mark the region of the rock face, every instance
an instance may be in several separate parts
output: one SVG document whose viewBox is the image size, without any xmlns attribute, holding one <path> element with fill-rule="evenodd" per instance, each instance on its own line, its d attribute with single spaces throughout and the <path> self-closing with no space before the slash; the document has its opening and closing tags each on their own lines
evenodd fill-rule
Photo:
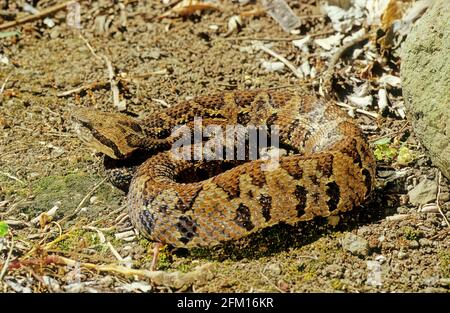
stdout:
<svg viewBox="0 0 450 313">
<path fill-rule="evenodd" d="M 450 22 L 450 0 L 437 0 L 435 4 L 417 21 L 402 48 L 402 56 L 401 75 L 405 104 L 416 135 L 428 151 L 433 162 L 447 178 L 450 178 Z"/>
</svg>

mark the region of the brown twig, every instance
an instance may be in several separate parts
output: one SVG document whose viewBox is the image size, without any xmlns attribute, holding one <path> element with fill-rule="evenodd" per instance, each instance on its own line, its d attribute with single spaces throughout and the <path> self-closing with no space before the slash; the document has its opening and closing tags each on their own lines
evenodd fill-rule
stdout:
<svg viewBox="0 0 450 313">
<path fill-rule="evenodd" d="M 379 136 L 377 137 L 369 140 L 369 142 L 375 142 L 383 138 L 395 136 L 399 134 L 409 125 L 409 121 L 408 120 L 400 129 L 400 130 L 386 134 L 387 135 Z"/>
<path fill-rule="evenodd" d="M 303 77 L 302 73 L 299 72 L 295 66 L 284 57 L 272 50 L 261 44 L 256 46 L 263 51 L 274 57 L 286 65 L 293 73 L 297 78 L 302 79 Z"/>
<path fill-rule="evenodd" d="M 8 269 L 12 254 L 12 253 L 14 246 L 14 238 L 11 234 L 11 239 L 10 248 L 6 259 L 2 269 L 0 273 L 0 281 L 2 280 L 5 274 Z"/>
<path fill-rule="evenodd" d="M 241 40 L 245 40 L 266 41 L 291 41 L 304 39 L 307 36 L 297 37 L 287 37 L 289 38 L 281 37 L 274 37 L 272 38 L 268 37 L 264 37 L 260 38 L 251 36 L 243 36 L 241 37 L 233 37 L 221 38 L 217 38 L 217 41 L 221 39 L 229 41 L 234 40 L 238 41 Z M 335 32 L 334 30 L 326 30 L 328 31 L 324 31 L 311 34 L 308 36 L 314 37 L 318 37 L 318 36 L 331 34 Z"/>
<path fill-rule="evenodd" d="M 378 113 L 372 112 L 362 109 L 357 108 L 345 103 L 340 102 L 336 102 L 336 105 L 352 110 L 356 111 L 356 112 L 364 114 L 376 119 L 377 118 L 379 117 Z"/>
<path fill-rule="evenodd" d="M 25 17 L 14 21 L 2 24 L 0 24 L 0 31 L 3 30 L 20 25 L 38 20 L 46 17 L 59 11 L 76 2 L 77 1 L 70 0 L 72 1 L 66 1 L 68 2 L 58 4 L 45 9 L 34 15 L 28 16 Z"/>
<path fill-rule="evenodd" d="M 446 216 L 443 212 L 441 208 L 439 203 L 439 199 L 441 191 L 441 185 L 440 187 L 442 176 L 441 170 L 440 172 L 439 170 L 438 186 L 436 200 L 436 205 L 439 212 L 442 216 L 448 227 L 450 227 L 450 224 Z"/>
</svg>

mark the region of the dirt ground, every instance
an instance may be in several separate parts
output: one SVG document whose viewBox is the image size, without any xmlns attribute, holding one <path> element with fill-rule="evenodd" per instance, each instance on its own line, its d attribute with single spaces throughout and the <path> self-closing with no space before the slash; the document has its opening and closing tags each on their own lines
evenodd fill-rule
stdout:
<svg viewBox="0 0 450 313">
<path fill-rule="evenodd" d="M 0 97 L 0 221 L 8 223 L 8 234 L 0 238 L 0 269 L 7 265 L 0 281 L 0 290 L 4 292 L 91 292 L 102 291 L 125 292 L 169 292 L 173 291 L 224 292 L 450 292 L 450 244 L 446 220 L 434 207 L 412 204 L 407 192 L 425 178 L 439 184 L 440 210 L 450 219 L 448 181 L 433 167 L 405 118 L 396 114 L 394 109 L 375 117 L 354 111 L 355 117 L 366 133 L 373 149 L 379 152 L 377 189 L 368 203 L 345 216 L 336 228 L 321 220 L 292 226 L 280 225 L 260 232 L 239 242 L 219 247 L 189 251 L 171 251 L 167 247 L 162 251 L 156 274 L 148 273 L 153 245 L 135 233 L 126 216 L 124 207 L 126 195 L 104 180 L 102 155 L 87 148 L 78 140 L 70 116 L 74 108 L 81 107 L 117 112 L 113 104 L 107 69 L 102 55 L 110 61 L 115 72 L 121 99 L 126 100 L 127 110 L 138 118 L 196 95 L 236 89 L 308 87 L 317 93 L 329 58 L 321 56 L 319 47 L 312 45 L 310 51 L 303 51 L 292 44 L 292 40 L 310 34 L 317 38 L 324 38 L 334 33 L 329 19 L 322 14 L 314 0 L 288 1 L 296 14 L 303 19 L 299 34 L 286 34 L 270 16 L 249 14 L 242 18 L 242 26 L 226 36 L 230 17 L 258 7 L 253 1 L 246 5 L 230 1 L 220 1 L 221 9 L 197 12 L 187 17 L 157 19 L 172 6 L 158 1 L 81 1 L 81 29 L 66 24 L 67 11 L 61 10 L 51 16 L 56 25 L 50 29 L 40 20 L 5 30 L 21 32 L 0 39 L 0 85 L 3 85 Z M 385 52 L 377 45 L 365 40 L 362 55 L 354 59 L 343 56 L 336 67 L 334 83 L 335 97 L 341 101 L 354 90 L 355 82 L 351 77 L 362 79 L 370 72 L 370 89 L 373 96 L 377 94 L 376 78 L 385 73 L 398 76 L 400 62 L 395 51 Z M 317 71 L 316 77 L 297 78 L 287 67 L 281 71 L 267 71 L 262 65 L 262 60 L 274 62 L 274 58 L 256 48 L 254 39 L 265 38 L 263 43 L 298 67 L 307 59 Z M 398 148 L 403 145 L 414 157 L 406 163 L 398 160 Z M 401 87 L 391 90 L 392 104 L 401 101 Z M 11 2 L 3 1 L 5 11 L 21 11 Z M 53 6 L 57 1 L 38 1 L 37 8 Z M 375 102 L 365 110 L 377 113 Z M 374 56 L 368 69 L 366 53 Z M 436 193 L 429 203 L 436 203 Z M 379 142 L 384 138 L 391 139 L 387 143 Z"/>
</svg>

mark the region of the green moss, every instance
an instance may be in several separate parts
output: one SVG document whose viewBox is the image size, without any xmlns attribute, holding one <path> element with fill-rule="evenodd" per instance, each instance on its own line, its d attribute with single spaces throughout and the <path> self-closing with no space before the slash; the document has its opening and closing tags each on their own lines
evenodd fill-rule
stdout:
<svg viewBox="0 0 450 313">
<path fill-rule="evenodd" d="M 345 289 L 345 285 L 341 280 L 337 279 L 332 279 L 330 282 L 331 287 L 336 290 L 343 290 Z"/>
<path fill-rule="evenodd" d="M 44 177 L 32 183 L 31 189 L 35 197 L 33 202 L 27 209 L 25 213 L 29 213 L 33 211 L 40 211 L 47 210 L 53 206 L 57 201 L 61 202 L 60 208 L 62 213 L 66 211 L 72 212 L 82 200 L 102 178 L 97 176 L 90 175 L 82 172 L 75 172 L 64 175 L 55 175 Z M 121 193 L 109 184 L 104 182 L 94 193 L 99 202 L 111 203 L 118 202 L 118 198 L 121 197 Z M 85 205 L 89 205 L 88 201 Z"/>
<path fill-rule="evenodd" d="M 443 251 L 445 252 L 440 252 L 438 256 L 439 260 L 439 267 L 444 278 L 450 278 L 450 251 Z"/>
<path fill-rule="evenodd" d="M 402 229 L 402 231 L 404 235 L 407 240 L 418 240 L 420 237 L 420 232 L 417 231 L 411 227 L 407 226 Z"/>
<path fill-rule="evenodd" d="M 171 266 L 172 261 L 171 258 L 171 254 L 168 250 L 168 247 L 166 246 L 160 250 L 159 255 L 158 266 L 157 266 L 159 270 L 166 270 L 170 268 Z"/>
<path fill-rule="evenodd" d="M 108 250 L 106 245 L 100 243 L 100 240 L 96 232 L 80 229 L 81 230 L 76 230 L 70 233 L 68 237 L 61 241 L 56 243 L 55 247 L 63 251 L 76 251 L 81 248 L 88 247 L 96 250 L 102 254 Z"/>
</svg>

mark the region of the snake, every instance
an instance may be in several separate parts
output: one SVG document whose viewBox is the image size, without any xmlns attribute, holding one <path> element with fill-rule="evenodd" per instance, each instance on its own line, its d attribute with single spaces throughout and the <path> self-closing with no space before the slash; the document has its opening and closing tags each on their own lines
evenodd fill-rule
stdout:
<svg viewBox="0 0 450 313">
<path fill-rule="evenodd" d="M 362 205 L 374 189 L 375 183 L 376 162 L 365 135 L 352 118 L 330 101 L 309 93 L 297 90 L 237 90 L 199 96 L 160 110 L 140 119 L 119 112 L 109 113 L 87 108 L 80 108 L 73 113 L 80 139 L 115 162 L 126 165 L 110 169 L 117 185 L 127 190 L 127 209 L 132 223 L 142 236 L 154 242 L 184 248 L 211 246 L 239 239 L 265 228 L 282 223 L 292 225 L 319 217 L 333 218 Z M 193 124 L 199 116 L 208 125 L 231 125 L 277 127 L 279 144 L 290 152 L 277 157 L 275 167 L 271 158 L 262 158 L 239 160 L 214 160 L 182 158 L 171 148 L 180 137 L 174 134 L 174 128 L 185 126 L 193 130 Z M 191 144 L 190 149 L 200 143 Z M 137 157 L 138 162 L 129 161 Z"/>
</svg>

